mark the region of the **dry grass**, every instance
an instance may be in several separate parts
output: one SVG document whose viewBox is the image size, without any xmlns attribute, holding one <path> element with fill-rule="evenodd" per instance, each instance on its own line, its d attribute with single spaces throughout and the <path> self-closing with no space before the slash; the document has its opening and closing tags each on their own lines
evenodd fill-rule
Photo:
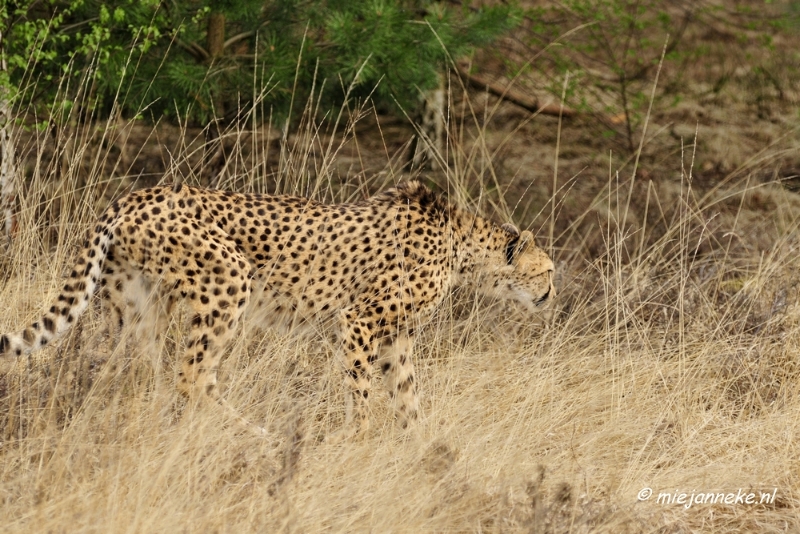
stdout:
<svg viewBox="0 0 800 534">
<path fill-rule="evenodd" d="M 584 532 L 783 531 L 800 523 L 798 492 L 800 412 L 796 355 L 800 346 L 797 257 L 800 199 L 774 185 L 754 187 L 748 180 L 705 191 L 692 190 L 688 170 L 669 183 L 620 182 L 614 172 L 588 195 L 559 190 L 557 208 L 572 216 L 552 221 L 548 206 L 537 220 L 533 206 L 523 217 L 548 231 L 552 222 L 560 295 L 550 312 L 531 319 L 515 309 L 459 291 L 425 330 L 417 350 L 423 416 L 414 432 L 399 431 L 389 417 L 386 396 L 376 392 L 372 405 L 374 426 L 364 438 L 333 446 L 320 440 L 341 425 L 344 393 L 328 339 L 243 330 L 224 365 L 226 399 L 270 431 L 265 440 L 239 431 L 224 413 L 187 406 L 174 390 L 173 356 L 183 341 L 177 320 L 159 354 L 138 354 L 135 342 L 104 350 L 96 310 L 90 310 L 70 336 L 39 354 L 9 363 L 0 376 L 0 497 L 5 532 L 481 531 Z M 125 173 L 103 162 L 116 144 L 96 142 L 110 127 L 72 142 L 67 158 L 85 165 L 53 167 L 43 154 L 43 138 L 30 137 L 27 191 L 21 197 L 20 232 L 3 265 L 1 332 L 15 330 L 34 319 L 55 295 L 83 233 Z M 237 145 L 219 183 L 247 189 L 307 192 L 326 201 L 355 198 L 400 179 L 395 155 L 386 148 L 386 169 L 372 178 L 356 172 L 342 185 L 334 170 L 338 155 L 359 145 L 353 126 L 342 121 L 345 142 L 329 145 L 335 134 L 308 122 L 300 134 L 281 143 L 279 173 L 268 177 L 259 163 L 271 145 L 256 132 Z M 496 191 L 522 187 L 497 180 L 484 130 L 465 130 L 452 136 L 451 171 L 436 178 L 455 200 L 505 216 L 513 210 Z M 656 504 L 658 492 L 734 492 L 777 492 L 774 504 Z M 163 181 L 194 180 L 191 143 L 183 143 Z M 656 492 L 649 501 L 638 502 L 637 493 L 648 486 Z M 249 132 L 233 130 L 236 140 Z"/>
</svg>

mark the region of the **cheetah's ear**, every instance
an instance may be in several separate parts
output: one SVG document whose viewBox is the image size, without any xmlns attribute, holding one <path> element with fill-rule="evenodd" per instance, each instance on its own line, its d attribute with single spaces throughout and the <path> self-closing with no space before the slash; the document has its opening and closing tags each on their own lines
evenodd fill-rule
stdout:
<svg viewBox="0 0 800 534">
<path fill-rule="evenodd" d="M 513 236 L 513 237 L 518 238 L 520 235 L 518 228 L 511 223 L 505 223 L 500 227 L 504 230 Z"/>
<path fill-rule="evenodd" d="M 535 245 L 535 240 L 533 234 L 529 231 L 525 230 L 518 237 L 514 237 L 508 244 L 506 250 L 506 256 L 508 264 L 512 265 L 518 257 L 530 247 L 530 246 Z"/>
<path fill-rule="evenodd" d="M 519 242 L 517 246 L 516 254 L 520 254 L 530 247 L 535 245 L 535 241 L 534 236 L 531 232 L 526 230 L 522 232 L 519 238 Z"/>
</svg>

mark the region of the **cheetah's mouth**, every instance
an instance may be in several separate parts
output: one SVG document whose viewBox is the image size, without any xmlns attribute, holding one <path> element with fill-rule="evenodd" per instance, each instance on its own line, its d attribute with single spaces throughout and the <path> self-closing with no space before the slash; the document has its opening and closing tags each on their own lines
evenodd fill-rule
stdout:
<svg viewBox="0 0 800 534">
<path fill-rule="evenodd" d="M 551 285 L 544 294 L 538 298 L 534 295 L 523 290 L 517 289 L 514 290 L 514 300 L 525 307 L 530 312 L 537 312 L 547 305 L 551 299 L 552 293 L 553 293 Z"/>
<path fill-rule="evenodd" d="M 552 290 L 552 286 L 550 286 L 545 294 L 538 299 L 533 302 L 536 307 L 540 307 L 546 303 L 550 298 L 550 297 Z"/>
<path fill-rule="evenodd" d="M 520 302 L 527 307 L 529 311 L 536 312 L 540 310 L 548 304 L 555 297 L 555 289 L 550 279 L 546 280 L 547 288 L 543 294 L 539 293 L 539 294 L 529 292 L 518 289 L 515 290 L 516 300 Z"/>
</svg>

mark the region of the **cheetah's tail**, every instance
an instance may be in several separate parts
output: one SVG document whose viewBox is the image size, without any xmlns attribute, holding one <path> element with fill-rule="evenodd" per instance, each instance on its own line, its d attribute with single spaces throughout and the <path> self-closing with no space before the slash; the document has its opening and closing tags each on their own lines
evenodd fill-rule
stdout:
<svg viewBox="0 0 800 534">
<path fill-rule="evenodd" d="M 0 335 L 0 357 L 14 355 L 18 356 L 34 352 L 60 336 L 68 330 L 88 306 L 90 298 L 94 293 L 101 278 L 102 266 L 113 240 L 114 221 L 117 209 L 115 205 L 102 216 L 85 244 L 83 250 L 65 284 L 57 300 L 41 318 L 20 332 Z"/>
</svg>

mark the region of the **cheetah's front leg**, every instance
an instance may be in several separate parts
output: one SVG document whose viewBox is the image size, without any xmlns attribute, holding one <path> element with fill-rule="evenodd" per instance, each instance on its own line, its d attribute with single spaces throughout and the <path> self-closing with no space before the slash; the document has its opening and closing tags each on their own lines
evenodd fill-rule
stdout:
<svg viewBox="0 0 800 534">
<path fill-rule="evenodd" d="M 416 420 L 418 416 L 418 396 L 417 398 L 413 362 L 412 358 L 414 338 L 404 335 L 399 335 L 393 339 L 391 343 L 382 344 L 380 351 L 380 357 L 377 364 L 383 375 L 384 386 L 393 400 L 393 404 L 399 421 L 403 428 L 407 428 L 410 420 Z"/>
<path fill-rule="evenodd" d="M 340 315 L 341 357 L 346 371 L 345 385 L 348 390 L 347 398 L 345 424 L 343 429 L 328 440 L 336 442 L 354 435 L 358 433 L 365 434 L 369 427 L 368 400 L 372 375 L 372 363 L 376 359 L 373 334 L 365 321 L 358 319 L 358 315 L 354 311 L 343 310 Z M 357 421 L 353 422 L 354 415 Z"/>
</svg>

